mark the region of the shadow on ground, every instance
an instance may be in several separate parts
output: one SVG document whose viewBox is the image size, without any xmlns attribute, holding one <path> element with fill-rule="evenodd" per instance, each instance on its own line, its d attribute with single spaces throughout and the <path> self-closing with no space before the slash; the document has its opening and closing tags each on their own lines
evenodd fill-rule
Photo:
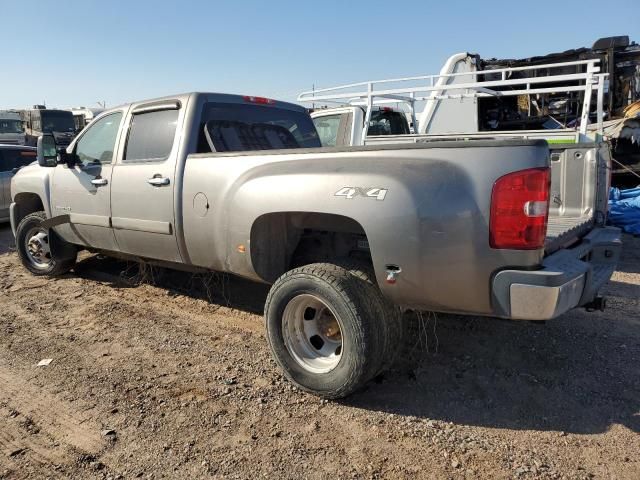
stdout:
<svg viewBox="0 0 640 480">
<path fill-rule="evenodd" d="M 614 424 L 621 424 L 640 434 L 640 319 L 617 319 L 615 309 L 602 313 L 588 313 L 576 310 L 546 325 L 481 318 L 444 315 L 426 316 L 420 321 L 414 313 L 406 313 L 406 319 L 413 327 L 411 337 L 405 344 L 405 356 L 413 359 L 342 403 L 357 408 L 494 428 L 596 433 L 605 431 Z M 155 285 L 175 295 L 184 294 L 261 315 L 269 287 L 227 275 L 193 274 L 155 268 L 152 278 Z M 81 261 L 76 268 L 77 275 L 86 278 L 107 281 L 115 288 L 127 288 L 136 285 L 141 273 L 135 264 L 94 256 Z M 614 283 L 613 290 L 619 290 L 620 298 L 637 292 L 637 285 L 623 285 L 618 289 Z M 611 331 L 614 322 L 627 322 L 624 335 Z"/>
<path fill-rule="evenodd" d="M 13 250 L 15 246 L 15 242 L 9 223 L 0 224 L 0 255 L 8 253 Z"/>
<path fill-rule="evenodd" d="M 399 376 L 387 375 L 388 379 L 346 402 L 356 407 L 410 416 L 422 417 L 463 424 L 499 428 L 562 431 L 586 434 L 604 432 L 614 424 L 621 424 L 640 433 L 640 377 L 638 365 L 640 358 L 640 323 L 636 320 L 634 338 L 628 338 L 608 334 L 610 323 L 616 321 L 614 316 L 603 314 L 589 314 L 576 311 L 561 319 L 544 325 L 518 324 L 491 319 L 439 316 L 437 329 L 439 351 L 433 354 L 434 343 L 433 318 L 427 330 L 430 334 L 431 353 L 424 352 L 417 366 Z"/>
</svg>

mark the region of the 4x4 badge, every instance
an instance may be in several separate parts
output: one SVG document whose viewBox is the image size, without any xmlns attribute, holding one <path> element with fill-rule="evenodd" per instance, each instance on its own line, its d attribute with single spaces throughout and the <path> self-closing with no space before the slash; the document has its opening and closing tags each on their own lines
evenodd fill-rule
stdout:
<svg viewBox="0 0 640 480">
<path fill-rule="evenodd" d="M 382 201 L 385 199 L 388 189 L 375 187 L 343 187 L 334 194 L 335 196 L 344 197 L 348 199 L 352 199 L 357 196 L 367 197 Z"/>
</svg>

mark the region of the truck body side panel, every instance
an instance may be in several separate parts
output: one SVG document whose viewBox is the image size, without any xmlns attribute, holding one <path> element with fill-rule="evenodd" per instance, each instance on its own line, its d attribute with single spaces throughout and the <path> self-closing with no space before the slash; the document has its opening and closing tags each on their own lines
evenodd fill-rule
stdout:
<svg viewBox="0 0 640 480">
<path fill-rule="evenodd" d="M 253 279 L 260 279 L 251 263 L 250 246 L 252 224 L 262 215 L 279 212 L 314 212 L 345 216 L 361 225 L 368 238 L 377 278 L 384 293 L 399 305 L 444 311 L 492 313 L 490 284 L 493 273 L 502 267 L 533 268 L 542 261 L 543 251 L 494 250 L 489 247 L 489 211 L 492 186 L 496 179 L 507 173 L 527 168 L 548 166 L 548 149 L 544 142 L 508 141 L 504 142 L 448 142 L 426 145 L 337 148 L 232 154 L 192 154 L 186 159 L 183 197 L 184 233 L 188 255 L 194 265 L 231 272 Z M 403 269 L 394 286 L 384 283 L 386 264 L 398 265 Z M 373 187 L 387 190 L 383 200 L 366 196 L 365 192 Z M 335 195 L 347 186 L 359 192 L 351 197 Z"/>
</svg>

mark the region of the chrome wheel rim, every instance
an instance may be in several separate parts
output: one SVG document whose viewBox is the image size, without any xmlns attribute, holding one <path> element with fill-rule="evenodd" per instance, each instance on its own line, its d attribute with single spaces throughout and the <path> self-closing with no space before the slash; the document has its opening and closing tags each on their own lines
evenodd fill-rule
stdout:
<svg viewBox="0 0 640 480">
<path fill-rule="evenodd" d="M 35 267 L 39 269 L 45 269 L 49 267 L 52 260 L 48 233 L 44 228 L 38 227 L 32 227 L 27 233 L 25 237 L 25 249 L 29 262 Z"/>
<path fill-rule="evenodd" d="M 336 368 L 340 361 L 343 352 L 342 327 L 340 319 L 324 301 L 312 294 L 301 294 L 290 300 L 284 310 L 282 319 L 283 335 L 285 346 L 295 361 L 308 372 L 315 373 L 326 373 Z"/>
</svg>

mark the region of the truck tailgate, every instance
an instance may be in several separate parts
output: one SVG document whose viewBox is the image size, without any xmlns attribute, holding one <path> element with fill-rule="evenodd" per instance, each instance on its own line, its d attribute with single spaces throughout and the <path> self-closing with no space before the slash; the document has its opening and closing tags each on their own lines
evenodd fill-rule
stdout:
<svg viewBox="0 0 640 480">
<path fill-rule="evenodd" d="M 582 143 L 564 145 L 550 144 L 550 156 L 552 173 L 551 184 L 551 201 L 545 245 L 545 254 L 549 255 L 562 248 L 574 243 L 591 231 L 597 218 L 603 218 L 595 212 L 606 212 L 608 191 L 607 172 L 607 152 L 595 144 Z"/>
</svg>

